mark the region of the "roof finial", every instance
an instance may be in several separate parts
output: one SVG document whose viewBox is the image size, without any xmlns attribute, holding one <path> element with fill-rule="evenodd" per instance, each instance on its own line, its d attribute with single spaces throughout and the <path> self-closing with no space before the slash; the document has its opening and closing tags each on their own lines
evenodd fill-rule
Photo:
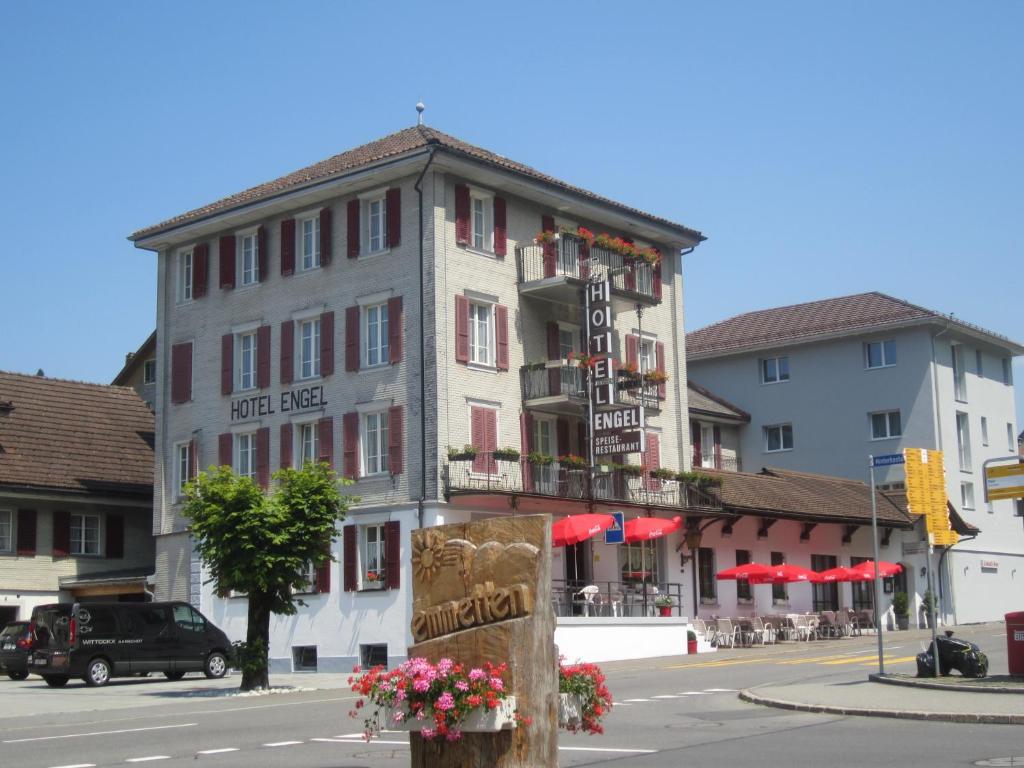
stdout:
<svg viewBox="0 0 1024 768">
<path fill-rule="evenodd" d="M 425 104 L 420 100 L 416 105 L 416 109 L 418 113 L 418 125 L 422 126 L 424 124 L 423 119 L 423 113 L 425 109 Z"/>
</svg>

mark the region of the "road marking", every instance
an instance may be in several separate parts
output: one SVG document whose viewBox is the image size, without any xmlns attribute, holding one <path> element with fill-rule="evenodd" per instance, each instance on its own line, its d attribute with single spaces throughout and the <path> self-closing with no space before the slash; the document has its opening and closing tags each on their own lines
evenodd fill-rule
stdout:
<svg viewBox="0 0 1024 768">
<path fill-rule="evenodd" d="M 703 691 L 707 693 L 730 692 L 738 692 L 738 689 L 729 689 L 714 688 L 710 689 L 706 689 Z"/>
<path fill-rule="evenodd" d="M 267 747 L 278 747 L 285 746 L 298 745 L 304 743 L 301 741 L 283 741 L 279 742 L 267 743 L 262 746 Z"/>
<path fill-rule="evenodd" d="M 219 748 L 215 749 L 205 750 L 197 752 L 197 754 L 202 755 L 209 755 L 227 753 L 239 751 L 239 748 Z"/>
<path fill-rule="evenodd" d="M 679 698 L 680 695 L 676 694 L 667 694 L 663 695 L 658 695 L 650 697 L 653 699 L 674 699 Z"/>
<path fill-rule="evenodd" d="M 908 657 L 885 658 L 885 664 L 891 664 L 907 663 L 909 662 L 916 661 L 916 656 L 906 656 Z M 861 666 L 870 667 L 877 667 L 877 656 L 874 656 L 872 661 L 862 663 Z"/>
<path fill-rule="evenodd" d="M 706 695 L 706 691 L 686 691 L 684 692 L 679 692 L 678 695 L 683 696 L 687 696 Z"/>
<path fill-rule="evenodd" d="M 335 738 L 341 738 L 350 739 L 357 738 L 355 739 L 363 738 L 364 735 L 361 731 L 356 733 L 352 733 L 346 734 L 336 735 Z"/>
<path fill-rule="evenodd" d="M 854 664 L 873 661 L 877 662 L 877 653 L 871 654 L 845 657 L 821 662 L 822 665 L 831 666 L 837 665 Z"/>
<path fill-rule="evenodd" d="M 581 747 L 560 746 L 558 751 L 576 751 L 589 752 L 612 753 L 654 754 L 659 750 L 645 749 L 623 748 Z"/>
<path fill-rule="evenodd" d="M 56 766 L 53 768 L 96 768 L 96 764 L 73 764 L 75 765 Z"/>
<path fill-rule="evenodd" d="M 171 756 L 161 755 L 153 755 L 155 756 L 150 756 L 126 759 L 125 762 L 130 763 L 137 763 L 160 760 L 167 759 L 171 759 Z"/>
<path fill-rule="evenodd" d="M 636 698 L 630 699 L 625 700 L 625 703 L 643 703 L 651 701 L 647 698 Z"/>
<path fill-rule="evenodd" d="M 372 744 L 395 745 L 409 747 L 409 741 L 372 739 L 369 743 L 364 739 L 341 739 L 319 738 L 314 738 L 310 741 L 351 744 L 362 744 L 360 745 Z"/>
<path fill-rule="evenodd" d="M 632 705 L 624 702 L 613 702 L 613 706 L 618 707 L 626 706 L 630 706 Z"/>
<path fill-rule="evenodd" d="M 180 724 L 116 730 L 50 736 L 5 740 L 1 743 L 21 743 L 48 740 L 65 739 L 71 738 L 132 733 L 175 728 L 194 727 L 198 723 L 188 723 L 184 724 Z"/>
</svg>

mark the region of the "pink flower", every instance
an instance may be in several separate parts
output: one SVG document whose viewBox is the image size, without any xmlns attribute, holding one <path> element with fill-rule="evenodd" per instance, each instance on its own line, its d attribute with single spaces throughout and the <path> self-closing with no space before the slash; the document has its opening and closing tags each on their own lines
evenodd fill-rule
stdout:
<svg viewBox="0 0 1024 768">
<path fill-rule="evenodd" d="M 451 728 L 446 735 L 446 740 L 450 742 L 454 742 L 460 740 L 462 735 L 460 730 L 456 728 Z"/>
<path fill-rule="evenodd" d="M 405 712 L 400 709 L 394 711 L 393 719 L 395 723 L 400 723 L 404 721 L 405 717 Z"/>
<path fill-rule="evenodd" d="M 440 675 L 445 676 L 449 675 L 455 663 L 449 658 L 442 658 L 437 665 L 437 671 Z"/>
<path fill-rule="evenodd" d="M 469 685 L 466 681 L 462 680 L 457 680 L 455 683 L 455 688 L 462 692 L 467 692 L 469 689 Z"/>
<path fill-rule="evenodd" d="M 454 708 L 455 704 L 454 698 L 450 692 L 447 691 L 442 693 L 435 703 L 435 709 L 443 711 L 448 711 Z"/>
<path fill-rule="evenodd" d="M 436 735 L 436 730 L 432 728 L 423 728 L 420 733 L 423 739 L 428 740 L 432 740 Z"/>
<path fill-rule="evenodd" d="M 492 677 L 490 680 L 490 685 L 493 690 L 498 691 L 503 691 L 504 689 L 503 680 L 498 677 Z"/>
<path fill-rule="evenodd" d="M 469 673 L 469 679 L 474 682 L 477 682 L 486 679 L 486 673 L 480 668 L 473 668 Z"/>
<path fill-rule="evenodd" d="M 424 678 L 417 678 L 413 683 L 413 687 L 414 691 L 421 693 L 425 692 L 429 689 L 430 685 L 430 681 Z"/>
</svg>

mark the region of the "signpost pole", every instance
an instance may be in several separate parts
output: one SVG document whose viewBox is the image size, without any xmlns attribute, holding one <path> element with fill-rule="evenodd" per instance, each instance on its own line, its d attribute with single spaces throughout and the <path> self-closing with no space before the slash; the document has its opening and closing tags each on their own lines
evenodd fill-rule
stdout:
<svg viewBox="0 0 1024 768">
<path fill-rule="evenodd" d="M 871 499 L 872 521 L 872 537 L 874 561 L 874 598 L 873 602 L 874 614 L 874 622 L 876 630 L 879 674 L 884 676 L 884 652 L 881 621 L 880 604 L 882 596 L 882 588 L 879 567 L 879 549 L 877 523 L 877 506 L 875 486 L 874 457 L 869 454 L 869 484 Z"/>
<path fill-rule="evenodd" d="M 936 599 L 936 593 L 934 589 L 932 564 L 933 546 L 929 543 L 927 554 L 927 589 L 930 596 L 929 617 L 929 622 L 931 630 L 932 646 L 935 663 L 935 677 L 939 677 L 939 656 L 937 642 L 936 615 L 935 607 Z"/>
</svg>

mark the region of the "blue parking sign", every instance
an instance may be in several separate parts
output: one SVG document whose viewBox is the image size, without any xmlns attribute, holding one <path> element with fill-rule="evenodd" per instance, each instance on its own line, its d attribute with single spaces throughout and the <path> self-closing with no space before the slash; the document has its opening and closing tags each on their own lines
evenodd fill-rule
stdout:
<svg viewBox="0 0 1024 768">
<path fill-rule="evenodd" d="M 606 544 L 620 544 L 624 542 L 624 513 L 620 511 L 611 512 L 611 514 L 615 521 L 612 526 L 604 531 L 604 539 Z"/>
</svg>

